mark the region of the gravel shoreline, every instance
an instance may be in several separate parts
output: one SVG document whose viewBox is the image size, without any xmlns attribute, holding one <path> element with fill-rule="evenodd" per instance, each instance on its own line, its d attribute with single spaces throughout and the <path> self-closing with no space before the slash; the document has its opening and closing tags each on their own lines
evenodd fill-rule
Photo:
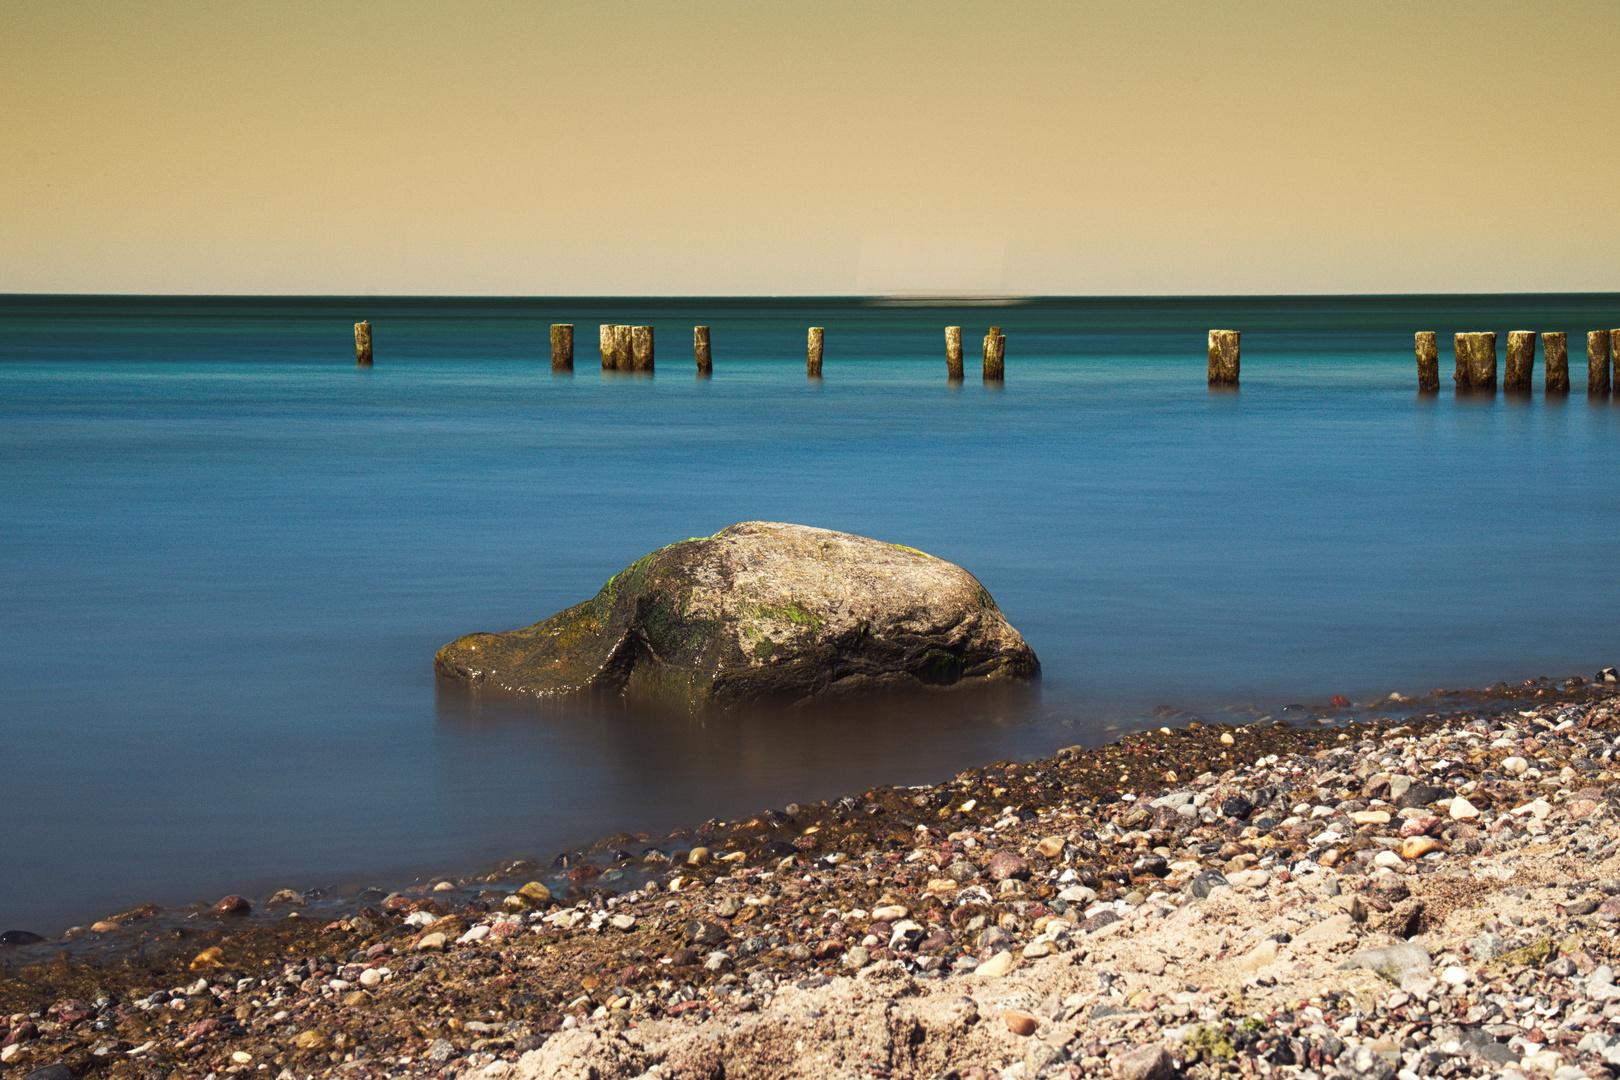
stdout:
<svg viewBox="0 0 1620 1080">
<path fill-rule="evenodd" d="M 255 903 L 233 896 L 177 926 L 148 908 L 121 913 L 85 932 L 111 943 L 89 959 L 41 942 L 0 950 L 0 1068 L 6 1076 L 155 1078 L 458 1077 L 1009 1077 L 1282 1077 L 1381 1080 L 1511 1075 L 1569 1080 L 1620 1073 L 1620 992 L 1612 973 L 1620 911 L 1620 764 L 1613 760 L 1620 702 L 1616 687 L 1577 680 L 1433 696 L 1401 707 L 1420 714 L 1352 723 L 1181 724 L 1029 763 L 999 762 L 927 788 L 876 788 L 832 803 L 790 807 L 655 838 L 622 834 L 543 868 L 518 863 L 501 875 L 352 900 L 339 912 L 286 890 Z"/>
</svg>

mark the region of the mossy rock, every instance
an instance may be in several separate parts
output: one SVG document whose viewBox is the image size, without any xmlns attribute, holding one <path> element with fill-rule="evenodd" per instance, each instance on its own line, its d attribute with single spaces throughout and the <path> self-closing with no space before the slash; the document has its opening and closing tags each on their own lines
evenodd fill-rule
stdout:
<svg viewBox="0 0 1620 1080">
<path fill-rule="evenodd" d="M 1526 966 L 1541 967 L 1558 956 L 1560 950 L 1557 943 L 1550 937 L 1541 939 L 1529 945 L 1497 957 L 1493 963 L 1504 970 Z"/>
<path fill-rule="evenodd" d="M 686 709 L 721 708 L 756 702 L 798 703 L 832 695 L 907 688 L 938 690 L 1030 679 L 1039 675 L 1039 661 L 975 577 L 952 563 L 904 546 L 822 529 L 782 523 L 744 522 L 709 537 L 682 541 L 649 553 L 610 579 L 596 596 L 532 626 L 507 632 L 469 634 L 440 648 L 434 663 L 441 678 L 538 696 L 605 692 Z"/>
</svg>

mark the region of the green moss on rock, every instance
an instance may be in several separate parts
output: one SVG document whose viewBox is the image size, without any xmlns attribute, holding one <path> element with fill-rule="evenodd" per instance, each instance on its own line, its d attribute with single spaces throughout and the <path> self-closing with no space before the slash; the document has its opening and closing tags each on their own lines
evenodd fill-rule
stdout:
<svg viewBox="0 0 1620 1080">
<path fill-rule="evenodd" d="M 912 687 L 946 688 L 1033 678 L 1040 672 L 1037 658 L 976 579 L 962 568 L 912 548 L 804 526 L 750 522 L 654 550 L 609 579 L 595 597 L 529 627 L 502 633 L 469 634 L 444 646 L 435 657 L 436 670 L 446 679 L 538 695 L 607 691 L 693 709 L 768 700 L 795 702 L 833 693 Z"/>
</svg>

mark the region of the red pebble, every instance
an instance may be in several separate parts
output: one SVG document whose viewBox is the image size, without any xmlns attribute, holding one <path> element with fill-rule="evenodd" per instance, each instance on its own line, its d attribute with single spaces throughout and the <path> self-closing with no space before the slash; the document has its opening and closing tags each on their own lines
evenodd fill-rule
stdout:
<svg viewBox="0 0 1620 1080">
<path fill-rule="evenodd" d="M 216 1018 L 209 1018 L 190 1025 L 183 1034 L 185 1039 L 197 1039 L 218 1032 L 222 1026 L 220 1021 Z"/>
<path fill-rule="evenodd" d="M 38 1028 L 34 1023 L 25 1021 L 11 1030 L 0 1046 L 9 1046 L 38 1037 Z"/>
</svg>

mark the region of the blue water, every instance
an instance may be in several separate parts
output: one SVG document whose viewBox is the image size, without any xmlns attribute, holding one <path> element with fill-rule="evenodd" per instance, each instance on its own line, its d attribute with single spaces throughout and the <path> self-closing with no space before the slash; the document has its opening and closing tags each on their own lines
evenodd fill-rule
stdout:
<svg viewBox="0 0 1620 1080">
<path fill-rule="evenodd" d="M 52 932 L 148 898 L 167 905 L 286 886 L 400 882 L 554 852 L 620 829 L 657 829 L 895 782 L 932 782 L 966 765 L 1106 738 L 1160 703 L 1207 711 L 1590 672 L 1620 659 L 1620 407 L 1584 396 L 1584 331 L 1620 324 L 1620 296 L 1055 299 L 993 307 L 892 306 L 857 300 L 549 300 L 0 298 L 0 799 L 0 925 Z M 611 573 L 655 546 L 748 519 L 790 520 L 904 542 L 967 566 L 1041 656 L 1045 677 L 1031 696 L 857 709 L 833 717 L 682 720 L 610 709 L 485 707 L 434 685 L 433 650 L 464 631 L 522 626 L 591 595 Z M 1576 395 L 1560 399 L 1525 401 L 1416 394 L 1412 332 L 1496 329 L 1568 330 Z M 656 378 L 603 377 L 594 354 L 598 322 L 654 324 L 660 353 Z M 1213 325 L 1243 329 L 1243 390 L 1212 394 L 1205 385 L 1205 332 Z M 1008 334 L 1006 386 L 987 389 L 973 374 L 978 338 L 991 322 Z M 577 374 L 549 373 L 547 324 L 577 324 Z M 947 386 L 940 329 L 966 326 L 970 380 Z M 695 322 L 713 326 L 715 377 L 695 379 L 688 336 Z M 827 326 L 825 380 L 804 378 L 806 326 Z M 376 368 L 354 367 L 351 325 L 375 322 Z"/>
</svg>

